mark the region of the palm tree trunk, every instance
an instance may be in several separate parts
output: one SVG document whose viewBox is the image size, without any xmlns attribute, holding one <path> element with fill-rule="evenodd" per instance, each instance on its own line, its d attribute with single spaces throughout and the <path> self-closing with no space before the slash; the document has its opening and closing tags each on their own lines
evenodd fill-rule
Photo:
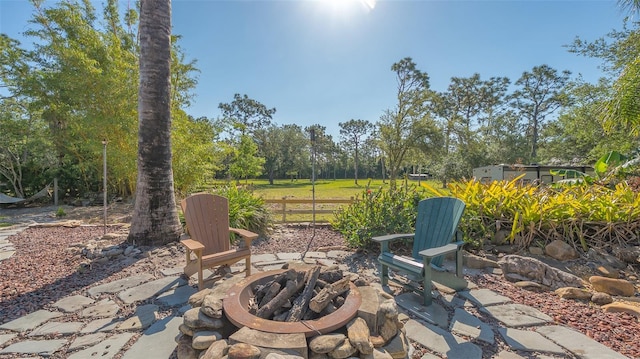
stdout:
<svg viewBox="0 0 640 359">
<path fill-rule="evenodd" d="M 171 144 L 170 136 L 171 122 L 170 86 L 171 24 L 171 0 L 141 0 L 140 5 L 140 76 L 138 114 L 139 118 L 138 149 L 138 173 L 134 211 L 128 239 L 140 244 L 165 243 L 178 240 L 181 228 L 177 213 L 173 184 Z"/>
</svg>

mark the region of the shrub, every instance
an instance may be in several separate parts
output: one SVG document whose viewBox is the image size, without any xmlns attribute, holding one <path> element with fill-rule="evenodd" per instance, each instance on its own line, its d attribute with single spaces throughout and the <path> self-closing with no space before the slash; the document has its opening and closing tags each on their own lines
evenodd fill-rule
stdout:
<svg viewBox="0 0 640 359">
<path fill-rule="evenodd" d="M 60 218 L 61 217 L 65 217 L 66 215 L 66 213 L 62 207 L 58 207 L 58 208 L 55 215 Z"/>
<path fill-rule="evenodd" d="M 214 192 L 228 198 L 229 202 L 229 207 L 230 227 L 246 229 L 262 235 L 267 234 L 272 227 L 273 221 L 269 211 L 265 204 L 264 199 L 255 196 L 251 190 L 230 185 L 231 186 L 218 187 Z"/>
<path fill-rule="evenodd" d="M 401 186 L 375 190 L 368 187 L 359 195 L 355 202 L 346 207 L 342 207 L 334 213 L 334 217 L 331 220 L 332 227 L 344 236 L 349 246 L 360 248 L 369 247 L 372 243 L 370 237 L 393 233 L 412 233 L 415 225 L 416 211 L 417 205 L 421 197 L 421 191 L 415 187 L 410 187 L 405 183 Z"/>
</svg>

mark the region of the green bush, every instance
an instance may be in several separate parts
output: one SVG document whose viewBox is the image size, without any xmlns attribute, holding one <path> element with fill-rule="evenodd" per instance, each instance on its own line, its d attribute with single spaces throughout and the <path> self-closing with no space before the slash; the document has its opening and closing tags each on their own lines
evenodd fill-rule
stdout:
<svg viewBox="0 0 640 359">
<path fill-rule="evenodd" d="M 273 221 L 270 212 L 266 206 L 264 199 L 255 196 L 251 190 L 230 185 L 231 186 L 218 187 L 215 191 L 215 193 L 228 198 L 229 202 L 229 207 L 230 227 L 246 229 L 262 235 L 267 234 L 273 225 Z"/>
<path fill-rule="evenodd" d="M 375 190 L 368 188 L 360 194 L 354 203 L 347 207 L 342 207 L 334 213 L 334 217 L 331 221 L 332 227 L 344 236 L 349 246 L 356 248 L 365 248 L 371 246 L 371 237 L 393 233 L 412 233 L 415 225 L 416 212 L 417 205 L 421 198 L 421 191 L 413 186 L 405 185 L 385 189 L 379 188 Z"/>
</svg>

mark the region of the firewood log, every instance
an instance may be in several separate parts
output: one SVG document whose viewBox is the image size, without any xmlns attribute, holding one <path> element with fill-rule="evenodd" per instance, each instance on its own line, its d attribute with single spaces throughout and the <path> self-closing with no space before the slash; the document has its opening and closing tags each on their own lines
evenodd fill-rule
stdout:
<svg viewBox="0 0 640 359">
<path fill-rule="evenodd" d="M 348 290 L 350 287 L 350 281 L 349 277 L 344 277 L 338 281 L 331 284 L 322 289 L 319 294 L 312 298 L 309 304 L 309 308 L 314 312 L 319 313 L 330 303 L 332 299 Z"/>
<path fill-rule="evenodd" d="M 305 313 L 308 309 L 309 302 L 313 295 L 316 282 L 320 273 L 321 267 L 316 265 L 312 270 L 309 271 L 309 275 L 307 276 L 306 285 L 301 295 L 296 298 L 290 311 L 286 319 L 287 322 L 292 322 L 301 320 Z"/>
</svg>

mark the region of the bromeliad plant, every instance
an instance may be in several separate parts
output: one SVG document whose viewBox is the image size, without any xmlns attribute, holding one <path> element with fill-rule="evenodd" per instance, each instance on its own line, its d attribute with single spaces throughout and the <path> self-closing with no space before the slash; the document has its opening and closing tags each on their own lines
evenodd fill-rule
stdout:
<svg viewBox="0 0 640 359">
<path fill-rule="evenodd" d="M 449 188 L 452 195 L 465 201 L 467 205 L 461 225 L 467 239 L 473 238 L 477 245 L 494 237 L 499 230 L 506 229 L 509 234 L 507 238 L 510 242 L 523 247 L 529 247 L 534 241 L 545 243 L 558 239 L 566 241 L 581 247 L 585 252 L 591 246 L 603 247 L 615 244 L 625 244 L 637 241 L 640 230 L 640 196 L 629 189 L 625 183 L 619 183 L 613 189 L 598 185 L 571 186 L 555 188 L 544 186 L 520 185 L 519 178 L 509 181 L 498 181 L 486 184 L 473 180 L 468 182 L 452 184 Z M 429 192 L 440 196 L 442 191 L 425 186 Z"/>
</svg>

